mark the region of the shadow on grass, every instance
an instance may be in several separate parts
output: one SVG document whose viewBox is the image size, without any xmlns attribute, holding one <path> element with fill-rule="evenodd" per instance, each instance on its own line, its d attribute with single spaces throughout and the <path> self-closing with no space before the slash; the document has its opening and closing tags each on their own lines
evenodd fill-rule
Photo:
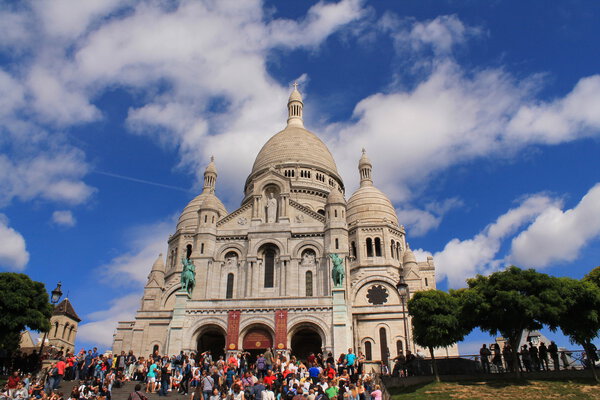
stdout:
<svg viewBox="0 0 600 400">
<path fill-rule="evenodd" d="M 409 386 L 403 387 L 398 387 L 390 388 L 388 391 L 391 397 L 392 396 L 393 396 L 401 394 L 409 394 L 413 393 L 426 386 L 428 386 L 432 384 L 431 382 L 424 382 L 426 383 L 417 384 Z"/>
<path fill-rule="evenodd" d="M 462 381 L 452 382 L 461 386 L 486 386 L 486 387 L 499 389 L 511 386 L 530 386 L 531 384 L 528 380 L 524 379 L 508 379 L 504 380 L 496 380 L 484 381 L 480 380 L 476 381 Z"/>
</svg>

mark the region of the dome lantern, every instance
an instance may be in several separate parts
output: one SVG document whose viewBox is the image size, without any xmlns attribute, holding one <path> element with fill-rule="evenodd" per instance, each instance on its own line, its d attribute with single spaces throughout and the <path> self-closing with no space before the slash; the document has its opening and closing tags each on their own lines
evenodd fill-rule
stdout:
<svg viewBox="0 0 600 400">
<path fill-rule="evenodd" d="M 204 179 L 203 192 L 210 193 L 214 193 L 215 189 L 217 175 L 217 171 L 214 162 L 214 156 L 211 156 L 210 162 L 207 166 L 204 173 Z"/>
<path fill-rule="evenodd" d="M 300 93 L 297 88 L 298 84 L 297 81 L 293 83 L 294 88 L 289 98 L 288 103 L 288 118 L 287 122 L 288 126 L 298 126 L 303 127 L 303 102 L 302 97 Z"/>
<path fill-rule="evenodd" d="M 369 159 L 366 154 L 366 151 L 363 147 L 362 151 L 362 155 L 359 162 L 360 184 L 361 187 L 368 186 L 372 186 L 373 183 L 372 178 L 372 165 Z"/>
</svg>

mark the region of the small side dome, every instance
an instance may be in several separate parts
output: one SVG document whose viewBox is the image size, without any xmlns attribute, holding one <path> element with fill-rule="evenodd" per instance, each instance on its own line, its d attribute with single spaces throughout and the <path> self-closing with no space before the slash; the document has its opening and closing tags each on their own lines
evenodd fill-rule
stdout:
<svg viewBox="0 0 600 400">
<path fill-rule="evenodd" d="M 403 264 L 408 264 L 412 263 L 416 264 L 417 262 L 416 258 L 412 250 L 408 247 L 405 252 L 403 258 Z"/>
<path fill-rule="evenodd" d="M 346 204 L 346 202 L 343 195 L 338 189 L 334 188 L 330 192 L 327 198 L 327 204 Z"/>
<path fill-rule="evenodd" d="M 209 194 L 205 199 L 200 206 L 199 210 L 212 210 L 218 212 L 219 212 L 220 207 L 222 204 L 218 198 L 214 195 L 214 194 L 210 193 Z"/>
<path fill-rule="evenodd" d="M 359 221 L 375 223 L 390 222 L 398 225 L 398 219 L 394 208 L 391 202 L 383 192 L 373 186 L 362 186 L 349 198 L 347 209 L 347 223 L 351 224 Z"/>
<path fill-rule="evenodd" d="M 207 192 L 203 192 L 188 203 L 179 218 L 176 229 L 179 230 L 184 230 L 188 228 L 195 229 L 198 223 L 198 212 L 200 208 L 203 203 L 211 193 Z M 218 206 L 218 212 L 221 217 L 227 215 L 227 211 L 225 207 L 222 203 L 216 196 L 212 195 L 216 199 Z"/>
</svg>

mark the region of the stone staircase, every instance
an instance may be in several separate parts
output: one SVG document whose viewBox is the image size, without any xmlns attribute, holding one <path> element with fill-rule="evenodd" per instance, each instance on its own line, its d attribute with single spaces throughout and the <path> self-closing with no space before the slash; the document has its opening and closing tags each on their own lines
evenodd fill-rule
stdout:
<svg viewBox="0 0 600 400">
<path fill-rule="evenodd" d="M 112 393 L 112 400 L 127 400 L 128 397 L 133 391 L 137 382 L 127 382 L 123 387 L 119 388 L 113 388 Z M 180 394 L 172 391 L 168 393 L 168 398 L 179 400 L 190 400 L 192 392 L 185 396 Z M 156 393 L 152 394 L 144 392 L 144 387 L 142 387 L 141 393 L 145 395 L 149 400 L 154 400 L 165 399 L 165 397 L 161 397 Z M 195 400 L 201 400 L 200 398 Z"/>
</svg>

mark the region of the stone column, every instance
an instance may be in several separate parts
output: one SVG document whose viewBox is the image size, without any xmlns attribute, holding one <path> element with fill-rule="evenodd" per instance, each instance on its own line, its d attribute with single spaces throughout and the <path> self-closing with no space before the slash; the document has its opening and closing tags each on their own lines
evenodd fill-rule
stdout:
<svg viewBox="0 0 600 400">
<path fill-rule="evenodd" d="M 332 334 L 333 342 L 333 354 L 338 355 L 346 352 L 349 347 L 352 347 L 352 341 L 351 337 L 352 333 L 352 328 L 350 318 L 349 320 L 346 292 L 345 288 L 333 288 L 332 292 L 333 296 L 333 336 Z"/>
<path fill-rule="evenodd" d="M 183 348 L 185 344 L 183 342 L 183 332 L 185 320 L 185 313 L 187 302 L 190 298 L 187 292 L 182 292 L 180 291 L 175 294 L 176 295 L 172 318 L 168 329 L 167 346 L 166 354 L 178 354 Z"/>
</svg>

